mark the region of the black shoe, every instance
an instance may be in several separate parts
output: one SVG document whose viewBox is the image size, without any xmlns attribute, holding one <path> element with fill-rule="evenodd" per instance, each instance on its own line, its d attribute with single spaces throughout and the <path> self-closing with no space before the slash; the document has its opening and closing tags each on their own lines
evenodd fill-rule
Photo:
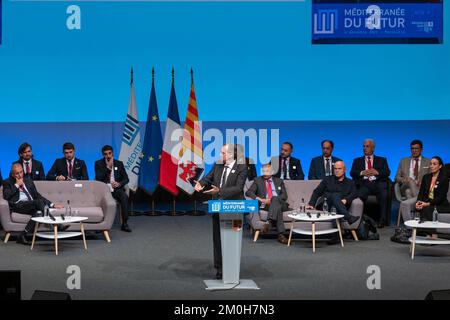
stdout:
<svg viewBox="0 0 450 320">
<path fill-rule="evenodd" d="M 23 233 L 21 233 L 18 237 L 16 241 L 18 244 L 29 245 L 30 245 L 30 244 L 26 238 L 26 235 Z"/>
<path fill-rule="evenodd" d="M 215 276 L 215 279 L 220 280 L 221 280 L 223 276 L 222 274 L 222 270 L 217 270 L 217 272 Z"/>
<path fill-rule="evenodd" d="M 123 225 L 122 223 L 121 229 L 122 231 L 127 232 L 132 232 L 132 231 L 128 225 L 129 224 L 125 223 Z"/>
<path fill-rule="evenodd" d="M 349 215 L 345 218 L 345 219 L 349 225 L 350 225 L 356 222 L 356 221 L 360 218 L 355 216 Z"/>
</svg>

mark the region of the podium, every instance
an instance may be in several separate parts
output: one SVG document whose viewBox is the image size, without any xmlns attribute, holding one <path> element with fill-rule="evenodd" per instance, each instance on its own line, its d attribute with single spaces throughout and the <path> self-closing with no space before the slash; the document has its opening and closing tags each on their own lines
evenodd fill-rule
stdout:
<svg viewBox="0 0 450 320">
<path fill-rule="evenodd" d="M 206 290 L 220 290 L 243 289 L 260 289 L 253 280 L 245 279 L 240 279 L 241 247 L 242 249 L 243 221 L 244 217 L 242 213 L 223 213 L 219 214 L 222 256 L 222 272 L 223 276 L 222 280 L 203 280 L 206 286 Z"/>
</svg>

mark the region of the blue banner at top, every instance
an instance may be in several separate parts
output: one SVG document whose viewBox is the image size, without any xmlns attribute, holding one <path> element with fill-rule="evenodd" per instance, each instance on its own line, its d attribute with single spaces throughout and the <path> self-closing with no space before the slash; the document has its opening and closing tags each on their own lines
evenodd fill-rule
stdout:
<svg viewBox="0 0 450 320">
<path fill-rule="evenodd" d="M 434 3 L 382 3 L 378 2 L 372 3 L 312 3 L 312 43 L 317 44 L 342 43 L 442 43 L 443 37 L 443 6 L 442 2 Z"/>
</svg>

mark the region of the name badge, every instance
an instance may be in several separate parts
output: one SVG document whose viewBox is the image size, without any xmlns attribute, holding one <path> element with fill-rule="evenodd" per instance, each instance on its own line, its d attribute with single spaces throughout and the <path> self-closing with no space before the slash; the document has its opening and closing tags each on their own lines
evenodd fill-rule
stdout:
<svg viewBox="0 0 450 320">
<path fill-rule="evenodd" d="M 36 171 L 35 174 L 38 175 L 39 175 L 39 171 Z"/>
<path fill-rule="evenodd" d="M 235 172 L 234 168 L 231 172 L 231 173 L 235 173 Z"/>
<path fill-rule="evenodd" d="M 281 190 L 281 186 L 280 187 L 279 185 L 278 190 Z"/>
<path fill-rule="evenodd" d="M 114 170 L 118 170 L 118 167 L 114 167 Z"/>
<path fill-rule="evenodd" d="M 293 166 L 293 169 L 296 169 L 296 166 Z"/>
</svg>

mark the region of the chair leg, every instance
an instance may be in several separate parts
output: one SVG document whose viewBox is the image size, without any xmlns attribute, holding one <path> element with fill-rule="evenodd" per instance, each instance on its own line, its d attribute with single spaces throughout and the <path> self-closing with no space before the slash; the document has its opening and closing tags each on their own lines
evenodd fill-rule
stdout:
<svg viewBox="0 0 450 320">
<path fill-rule="evenodd" d="M 8 242 L 11 235 L 10 231 L 9 233 L 8 231 L 5 235 L 4 242 L 6 244 Z"/>
<path fill-rule="evenodd" d="M 256 230 L 253 241 L 256 242 L 258 239 L 260 232 L 260 230 Z"/>
<path fill-rule="evenodd" d="M 397 223 L 397 227 L 401 226 L 400 225 L 401 219 L 401 213 L 399 208 L 398 212 Z"/>
<path fill-rule="evenodd" d="M 111 242 L 110 235 L 109 237 L 109 232 L 106 230 L 104 230 L 103 233 L 104 236 L 106 241 L 109 243 Z"/>
<path fill-rule="evenodd" d="M 358 237 L 355 230 L 351 230 L 351 235 L 352 233 L 353 238 L 355 241 L 359 241 Z"/>
</svg>

